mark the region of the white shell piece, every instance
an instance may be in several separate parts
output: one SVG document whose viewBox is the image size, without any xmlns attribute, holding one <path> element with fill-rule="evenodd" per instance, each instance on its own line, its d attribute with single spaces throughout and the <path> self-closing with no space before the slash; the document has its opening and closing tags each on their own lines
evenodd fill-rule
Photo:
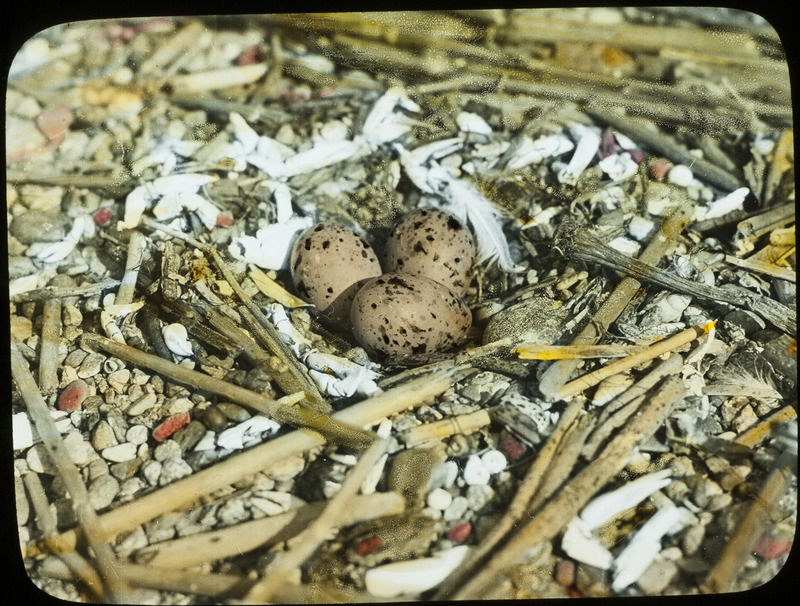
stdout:
<svg viewBox="0 0 800 606">
<path fill-rule="evenodd" d="M 655 227 L 655 223 L 652 221 L 643 217 L 636 215 L 631 220 L 628 227 L 628 234 L 634 239 L 640 242 L 648 241 Z"/>
<path fill-rule="evenodd" d="M 534 141 L 528 137 L 524 138 L 521 144 L 507 163 L 508 169 L 518 169 L 534 163 L 539 163 L 546 159 L 558 156 L 568 152 L 574 149 L 575 145 L 569 138 L 562 134 L 541 137 Z"/>
<path fill-rule="evenodd" d="M 170 219 L 185 210 L 196 213 L 206 228 L 210 229 L 214 227 L 220 212 L 218 208 L 199 194 L 190 192 L 181 192 L 183 193 L 171 194 L 163 197 L 153 209 L 153 213 L 156 218 L 160 220 Z"/>
<path fill-rule="evenodd" d="M 569 525 L 563 535 L 561 545 L 563 550 L 572 558 L 583 563 L 605 570 L 611 568 L 614 560 L 613 555 L 597 541 L 586 524 L 580 518 L 576 518 Z"/>
<path fill-rule="evenodd" d="M 577 179 L 583 172 L 592 160 L 597 152 L 601 141 L 601 135 L 598 129 L 586 127 L 582 125 L 575 125 L 572 130 L 579 138 L 578 144 L 572 157 L 568 165 L 559 173 L 558 178 L 561 183 L 570 183 Z"/>
<path fill-rule="evenodd" d="M 9 295 L 12 296 L 33 290 L 39 287 L 40 276 L 36 274 L 33 274 L 21 277 L 10 281 L 9 286 Z"/>
<path fill-rule="evenodd" d="M 692 184 L 694 180 L 694 176 L 692 171 L 687 165 L 678 164 L 671 167 L 667 175 L 667 181 L 679 186 L 686 187 Z"/>
<path fill-rule="evenodd" d="M 216 449 L 216 436 L 215 432 L 208 430 L 200 440 L 195 446 L 193 450 L 195 451 L 212 450 Z"/>
<path fill-rule="evenodd" d="M 28 415 L 24 412 L 20 412 L 12 415 L 12 437 L 14 451 L 28 448 L 33 445 L 33 430 Z"/>
<path fill-rule="evenodd" d="M 290 177 L 315 171 L 348 159 L 355 159 L 367 154 L 369 150 L 368 144 L 362 138 L 351 141 L 320 142 L 310 149 L 299 153 L 285 161 L 283 176 Z"/>
<path fill-rule="evenodd" d="M 467 112 L 460 112 L 456 117 L 456 122 L 461 131 L 486 135 L 491 135 L 493 131 L 492 127 L 481 117 L 475 113 Z"/>
<path fill-rule="evenodd" d="M 692 514 L 686 508 L 679 508 L 673 505 L 661 509 L 636 532 L 625 549 L 618 556 L 615 563 L 615 574 L 612 588 L 618 592 L 635 582 L 653 561 L 661 549 L 661 541 L 663 537 L 680 531 L 691 518 Z"/>
<path fill-rule="evenodd" d="M 255 151 L 259 141 L 259 136 L 245 120 L 242 116 L 235 112 L 229 113 L 229 119 L 234 132 L 235 139 L 241 143 L 244 153 L 249 154 Z"/>
<path fill-rule="evenodd" d="M 415 596 L 437 586 L 451 573 L 457 568 L 467 554 L 470 547 L 462 545 L 440 552 L 432 557 L 413 560 L 394 562 L 368 570 L 365 577 L 367 591 L 374 596 L 390 598 L 404 595 Z"/>
<path fill-rule="evenodd" d="M 125 343 L 125 341 L 120 328 L 116 323 L 115 315 L 104 309 L 100 313 L 100 318 L 102 327 L 107 336 L 111 339 L 121 343 Z"/>
<path fill-rule="evenodd" d="M 276 431 L 280 428 L 279 424 L 261 415 L 257 415 L 245 421 L 223 431 L 217 436 L 217 443 L 218 447 L 231 450 L 241 449 L 248 438 L 255 438 L 266 432 L 272 432 Z"/>
<path fill-rule="evenodd" d="M 621 154 L 615 154 L 608 156 L 600 161 L 598 165 L 612 180 L 617 181 L 623 180 L 628 178 L 635 174 L 638 169 L 638 165 L 631 157 L 629 153 L 626 152 Z"/>
<path fill-rule="evenodd" d="M 711 219 L 723 216 L 735 210 L 741 208 L 750 190 L 746 187 L 742 187 L 732 192 L 726 196 L 711 203 L 705 210 L 703 219 Z"/>
<path fill-rule="evenodd" d="M 397 109 L 399 108 L 411 112 L 418 112 L 421 108 L 406 96 L 405 91 L 398 87 L 393 87 L 375 102 L 362 127 L 361 136 L 371 144 L 376 145 L 391 142 L 408 133 L 414 124 L 414 120 Z"/>
<path fill-rule="evenodd" d="M 36 255 L 37 259 L 44 262 L 57 262 L 63 260 L 74 250 L 80 239 L 88 227 L 88 218 L 81 216 L 74 219 L 73 225 L 69 233 L 60 241 L 52 244 L 41 251 Z"/>
<path fill-rule="evenodd" d="M 276 223 L 258 230 L 255 236 L 245 236 L 234 238 L 228 248 L 231 255 L 235 258 L 256 265 L 261 268 L 279 270 L 288 268 L 289 259 L 291 252 L 291 248 L 297 234 L 311 226 L 312 222 L 311 217 L 293 217 L 285 223 Z"/>
<path fill-rule="evenodd" d="M 162 333 L 166 346 L 175 354 L 183 357 L 187 357 L 193 355 L 192 346 L 188 339 L 188 334 L 186 329 L 182 324 L 174 323 L 162 327 Z"/>
<path fill-rule="evenodd" d="M 388 453 L 384 453 L 367 474 L 362 483 L 360 489 L 361 494 L 367 495 L 375 492 L 378 484 L 383 474 L 384 467 L 388 457 Z"/>
<path fill-rule="evenodd" d="M 292 197 L 289 189 L 285 184 L 281 183 L 275 187 L 273 194 L 276 205 L 277 223 L 282 224 L 289 222 L 293 215 L 292 204 Z"/>
<path fill-rule="evenodd" d="M 661 470 L 642 476 L 624 485 L 618 489 L 601 495 L 592 500 L 583 510 L 579 516 L 591 531 L 598 527 L 611 517 L 627 509 L 633 507 L 652 494 L 671 483 L 671 471 L 668 467 Z"/>
</svg>

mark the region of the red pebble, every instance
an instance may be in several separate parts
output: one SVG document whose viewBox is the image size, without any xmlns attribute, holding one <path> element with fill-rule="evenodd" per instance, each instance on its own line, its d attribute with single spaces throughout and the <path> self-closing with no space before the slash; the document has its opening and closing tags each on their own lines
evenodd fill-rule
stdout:
<svg viewBox="0 0 800 606">
<path fill-rule="evenodd" d="M 510 462 L 513 462 L 519 459 L 525 452 L 525 446 L 517 437 L 512 434 L 505 434 L 500 441 L 498 447 Z"/>
<path fill-rule="evenodd" d="M 72 382 L 62 391 L 57 400 L 56 405 L 57 409 L 61 411 L 73 411 L 79 408 L 82 403 L 85 399 L 88 393 L 88 385 L 83 379 L 77 379 Z"/>
<path fill-rule="evenodd" d="M 62 105 L 44 111 L 36 117 L 35 122 L 38 129 L 47 139 L 51 143 L 59 143 L 64 140 L 68 128 L 72 120 L 72 115 L 70 109 L 66 106 Z"/>
<path fill-rule="evenodd" d="M 190 423 L 190 416 L 186 413 L 179 413 L 165 420 L 153 430 L 153 437 L 157 442 L 161 442 L 182 428 Z"/>
<path fill-rule="evenodd" d="M 236 66 L 253 65 L 261 63 L 266 59 L 266 50 L 260 45 L 253 45 L 246 48 L 239 53 L 234 62 Z"/>
<path fill-rule="evenodd" d="M 753 546 L 753 553 L 766 562 L 774 559 L 788 555 L 791 552 L 792 542 L 775 537 L 768 533 L 763 533 Z"/>
<path fill-rule="evenodd" d="M 450 530 L 448 534 L 448 539 L 455 543 L 464 543 L 469 540 L 473 528 L 469 522 L 458 522 Z"/>
<path fill-rule="evenodd" d="M 234 225 L 234 219 L 231 217 L 223 214 L 219 214 L 216 220 L 216 227 L 230 227 Z"/>
<path fill-rule="evenodd" d="M 659 158 L 652 163 L 648 168 L 648 173 L 651 179 L 661 179 L 665 178 L 673 164 L 668 160 L 664 158 Z"/>
<path fill-rule="evenodd" d="M 373 553 L 379 550 L 382 545 L 382 540 L 376 536 L 370 536 L 360 541 L 357 546 L 356 551 L 359 556 L 365 556 Z"/>
<path fill-rule="evenodd" d="M 557 563 L 554 572 L 554 577 L 557 582 L 566 587 L 574 585 L 576 573 L 576 566 L 574 561 L 568 560 L 562 560 Z"/>
<path fill-rule="evenodd" d="M 110 209 L 103 207 L 96 212 L 94 216 L 94 221 L 95 225 L 100 226 L 104 225 L 112 219 L 113 215 Z"/>
</svg>

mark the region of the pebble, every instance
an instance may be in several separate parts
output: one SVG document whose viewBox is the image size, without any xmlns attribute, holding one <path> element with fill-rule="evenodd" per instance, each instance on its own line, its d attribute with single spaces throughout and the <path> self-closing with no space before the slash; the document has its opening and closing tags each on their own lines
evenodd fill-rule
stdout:
<svg viewBox="0 0 800 606">
<path fill-rule="evenodd" d="M 108 474 L 99 477 L 89 484 L 88 490 L 88 494 L 90 502 L 95 510 L 102 510 L 109 506 L 118 493 L 120 486 L 118 480 Z"/>
<path fill-rule="evenodd" d="M 117 502 L 124 503 L 129 501 L 136 497 L 138 493 L 146 487 L 146 483 L 139 477 L 132 477 L 123 481 L 120 486 L 120 489 L 117 495 Z"/>
<path fill-rule="evenodd" d="M 32 427 L 27 415 L 24 411 L 12 415 L 12 432 L 13 446 L 14 450 L 22 450 L 30 447 L 33 443 Z"/>
<path fill-rule="evenodd" d="M 137 424 L 130 426 L 126 433 L 126 441 L 127 441 L 138 446 L 146 442 L 148 437 L 149 431 L 146 426 Z"/>
<path fill-rule="evenodd" d="M 23 244 L 32 244 L 36 242 L 57 242 L 63 239 L 67 232 L 71 221 L 66 215 L 39 210 L 31 210 L 23 214 L 14 216 L 9 228 L 9 233 Z"/>
<path fill-rule="evenodd" d="M 89 463 L 86 469 L 88 480 L 91 482 L 99 477 L 109 473 L 109 468 L 108 463 L 101 458 L 96 458 Z"/>
<path fill-rule="evenodd" d="M 261 515 L 272 516 L 280 514 L 284 511 L 281 505 L 269 499 L 255 496 L 253 496 L 248 500 L 248 504 L 253 510 L 255 508 L 254 515 Z"/>
<path fill-rule="evenodd" d="M 173 440 L 167 440 L 156 446 L 153 455 L 156 461 L 162 462 L 169 458 L 180 458 L 182 452 L 177 442 Z"/>
<path fill-rule="evenodd" d="M 92 432 L 91 441 L 92 446 L 98 451 L 101 451 L 118 443 L 112 427 L 106 420 L 100 420 L 97 424 Z"/>
<path fill-rule="evenodd" d="M 66 304 L 62 306 L 62 323 L 66 326 L 81 326 L 83 319 L 83 315 L 79 308 L 73 305 Z"/>
<path fill-rule="evenodd" d="M 454 484 L 459 473 L 459 469 L 458 465 L 455 461 L 449 460 L 441 463 L 433 470 L 427 486 L 428 490 L 432 490 L 436 488 L 451 488 Z"/>
<path fill-rule="evenodd" d="M 472 525 L 468 522 L 460 522 L 453 525 L 453 526 L 448 533 L 448 539 L 453 542 L 458 544 L 465 543 L 468 541 L 472 533 Z"/>
<path fill-rule="evenodd" d="M 178 415 L 187 413 L 193 409 L 194 403 L 187 397 L 177 397 L 166 403 L 166 407 L 170 415 Z"/>
<path fill-rule="evenodd" d="M 249 519 L 250 515 L 246 507 L 243 499 L 238 497 L 234 497 L 229 499 L 225 502 L 217 509 L 216 516 L 220 523 L 224 526 L 235 524 Z"/>
<path fill-rule="evenodd" d="M 228 418 L 215 406 L 204 411 L 200 417 L 200 419 L 205 426 L 212 430 L 217 431 L 221 429 L 228 424 Z"/>
<path fill-rule="evenodd" d="M 702 545 L 705 537 L 705 527 L 701 524 L 693 524 L 688 527 L 681 537 L 681 546 L 685 555 L 694 555 Z"/>
<path fill-rule="evenodd" d="M 177 431 L 190 423 L 191 420 L 188 414 L 184 412 L 184 413 L 175 414 L 158 425 L 153 431 L 153 438 L 158 442 L 165 440 Z"/>
<path fill-rule="evenodd" d="M 147 460 L 142 466 L 142 473 L 150 486 L 157 486 L 162 470 L 162 466 L 161 462 L 154 460 Z"/>
<path fill-rule="evenodd" d="M 159 480 L 159 485 L 164 486 L 191 474 L 193 470 L 183 459 L 175 457 L 167 459 L 162 462 L 162 471 Z"/>
<path fill-rule="evenodd" d="M 136 445 L 126 442 L 113 446 L 107 447 L 101 451 L 101 456 L 108 461 L 117 462 L 123 462 L 128 461 L 136 457 L 137 451 Z"/>
<path fill-rule="evenodd" d="M 177 442 L 183 452 L 189 451 L 196 446 L 206 433 L 207 429 L 204 424 L 199 421 L 191 421 L 187 426 L 178 431 L 173 435 L 173 439 Z"/>
<path fill-rule="evenodd" d="M 89 463 L 96 455 L 95 451 L 92 447 L 90 443 L 85 440 L 81 432 L 76 429 L 67 433 L 63 439 L 63 444 L 68 453 L 73 463 L 78 466 L 83 466 Z"/>
<path fill-rule="evenodd" d="M 488 472 L 493 475 L 502 471 L 507 467 L 507 459 L 503 453 L 496 449 L 490 449 L 481 456 L 481 462 Z"/>
<path fill-rule="evenodd" d="M 217 405 L 216 409 L 224 415 L 228 419 L 237 423 L 244 422 L 253 416 L 243 407 L 233 403 L 228 402 L 224 402 Z"/>
<path fill-rule="evenodd" d="M 667 175 L 667 181 L 679 186 L 686 187 L 692 184 L 694 177 L 692 170 L 688 166 L 680 164 L 672 166 Z"/>
<path fill-rule="evenodd" d="M 659 595 L 672 583 L 679 571 L 678 567 L 675 562 L 668 559 L 658 558 L 652 562 L 640 576 L 637 582 L 640 589 L 647 595 Z"/>
<path fill-rule="evenodd" d="M 436 488 L 428 494 L 426 502 L 428 506 L 440 511 L 444 511 L 451 505 L 453 498 L 451 494 L 446 490 L 442 488 Z"/>
<path fill-rule="evenodd" d="M 464 497 L 460 496 L 456 496 L 448 507 L 444 510 L 443 517 L 444 521 L 454 521 L 461 520 L 469 509 L 468 500 Z"/>
<path fill-rule="evenodd" d="M 119 393 L 123 392 L 129 383 L 131 374 L 130 370 L 126 369 L 121 369 L 110 373 L 106 378 L 110 386 Z"/>
<path fill-rule="evenodd" d="M 85 380 L 78 379 L 73 381 L 60 393 L 56 403 L 56 408 L 61 411 L 73 411 L 79 409 L 88 394 L 89 387 Z"/>
<path fill-rule="evenodd" d="M 474 485 L 468 487 L 466 494 L 468 505 L 470 510 L 477 512 L 484 508 L 489 501 L 494 497 L 494 491 L 489 485 Z"/>
<path fill-rule="evenodd" d="M 78 377 L 84 379 L 97 375 L 101 370 L 104 362 L 106 358 L 100 354 L 93 352 L 87 355 L 83 360 L 77 372 Z"/>
<path fill-rule="evenodd" d="M 467 461 L 463 471 L 463 478 L 467 485 L 483 485 L 488 484 L 490 477 L 490 473 L 484 465 L 480 457 L 476 455 L 471 455 Z"/>
<path fill-rule="evenodd" d="M 141 466 L 143 459 L 138 456 L 129 460 L 115 463 L 110 466 L 110 474 L 122 482 L 130 478 L 137 473 Z"/>
<path fill-rule="evenodd" d="M 147 393 L 135 401 L 125 412 L 130 416 L 137 416 L 149 410 L 155 406 L 157 402 L 157 396 L 153 393 Z"/>
<path fill-rule="evenodd" d="M 23 526 L 27 523 L 30 512 L 30 505 L 27 498 L 22 478 L 18 475 L 15 474 L 14 478 L 15 484 L 15 502 L 16 506 L 17 522 L 19 526 Z"/>
<path fill-rule="evenodd" d="M 26 454 L 26 462 L 29 469 L 36 473 L 45 473 L 51 475 L 56 475 L 56 468 L 49 460 L 45 447 L 41 443 L 29 448 Z"/>
</svg>

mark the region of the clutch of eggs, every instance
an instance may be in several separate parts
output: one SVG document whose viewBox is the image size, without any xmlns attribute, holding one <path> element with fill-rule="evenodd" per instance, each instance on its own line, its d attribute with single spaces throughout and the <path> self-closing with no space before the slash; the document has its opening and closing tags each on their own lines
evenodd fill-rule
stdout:
<svg viewBox="0 0 800 606">
<path fill-rule="evenodd" d="M 351 331 L 358 342 L 370 353 L 385 356 L 396 356 L 444 351 L 456 345 L 465 337 L 472 320 L 470 310 L 461 299 L 471 280 L 476 257 L 474 241 L 467 227 L 449 214 L 437 209 L 421 209 L 408 214 L 390 231 L 385 247 L 383 269 L 371 244 L 350 229 L 331 223 L 319 223 L 303 233 L 293 246 L 290 265 L 296 290 L 304 300 L 315 305 L 322 319 L 340 330 Z"/>
</svg>

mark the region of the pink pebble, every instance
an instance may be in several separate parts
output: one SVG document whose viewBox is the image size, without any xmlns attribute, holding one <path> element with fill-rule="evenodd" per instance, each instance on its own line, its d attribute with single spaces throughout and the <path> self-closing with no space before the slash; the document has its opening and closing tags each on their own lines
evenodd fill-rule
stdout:
<svg viewBox="0 0 800 606">
<path fill-rule="evenodd" d="M 88 392 L 88 385 L 83 379 L 77 379 L 69 384 L 61 393 L 58 398 L 56 404 L 57 409 L 61 411 L 73 411 L 79 408 L 87 396 Z"/>
<path fill-rule="evenodd" d="M 512 434 L 505 434 L 501 439 L 498 446 L 499 450 L 505 455 L 509 462 L 513 462 L 519 459 L 525 453 L 525 446 L 517 437 Z"/>
<path fill-rule="evenodd" d="M 169 437 L 182 428 L 190 423 L 190 416 L 186 413 L 179 413 L 167 419 L 157 426 L 153 431 L 153 437 L 158 443 Z"/>
<path fill-rule="evenodd" d="M 763 533 L 753 546 L 753 553 L 765 561 L 770 561 L 780 557 L 786 556 L 790 553 L 792 546 L 792 542 L 775 537 L 769 533 Z"/>
<path fill-rule="evenodd" d="M 104 225 L 111 220 L 113 215 L 110 209 L 103 207 L 96 212 L 94 216 L 94 221 L 95 225 L 100 226 Z"/>
<path fill-rule="evenodd" d="M 216 227 L 230 227 L 234 225 L 234 219 L 231 217 L 223 214 L 219 214 L 216 220 Z"/>
<path fill-rule="evenodd" d="M 382 540 L 376 536 L 370 536 L 360 541 L 357 546 L 356 550 L 359 556 L 365 556 L 373 553 L 379 550 L 382 546 Z"/>
<path fill-rule="evenodd" d="M 659 158 L 652 163 L 648 168 L 648 173 L 650 178 L 659 180 L 665 178 L 673 164 L 668 160 L 664 158 Z"/>
<path fill-rule="evenodd" d="M 448 534 L 448 539 L 455 543 L 464 543 L 468 541 L 471 535 L 472 527 L 469 522 L 458 522 L 450 530 Z"/>
</svg>

